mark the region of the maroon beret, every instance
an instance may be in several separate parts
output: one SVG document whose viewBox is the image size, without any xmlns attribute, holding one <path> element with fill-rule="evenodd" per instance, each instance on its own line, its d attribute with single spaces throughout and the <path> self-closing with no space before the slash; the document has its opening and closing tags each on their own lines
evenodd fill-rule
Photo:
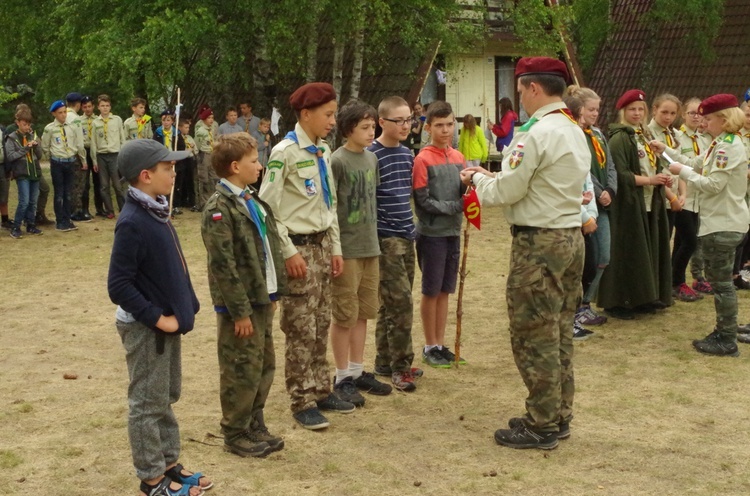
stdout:
<svg viewBox="0 0 750 496">
<path fill-rule="evenodd" d="M 616 104 L 616 110 L 619 110 L 634 102 L 638 101 L 642 101 L 645 103 L 646 99 L 646 95 L 642 90 L 636 89 L 632 89 L 625 92 L 619 99 Z"/>
<path fill-rule="evenodd" d="M 290 106 L 296 111 L 300 111 L 304 109 L 311 109 L 327 103 L 336 99 L 336 91 L 330 83 L 317 82 L 305 84 L 292 93 L 289 99 Z"/>
<path fill-rule="evenodd" d="M 515 73 L 516 78 L 526 75 L 531 75 L 535 74 L 542 75 L 550 75 L 562 77 L 566 82 L 570 81 L 569 75 L 566 64 L 560 60 L 547 57 L 522 57 L 517 63 Z"/>
<path fill-rule="evenodd" d="M 738 100 L 733 94 L 718 94 L 707 98 L 701 102 L 698 111 L 700 115 L 706 115 L 729 108 L 738 107 Z"/>
<path fill-rule="evenodd" d="M 214 114 L 213 110 L 207 105 L 204 105 L 201 109 L 199 113 L 199 119 L 204 120 Z"/>
</svg>

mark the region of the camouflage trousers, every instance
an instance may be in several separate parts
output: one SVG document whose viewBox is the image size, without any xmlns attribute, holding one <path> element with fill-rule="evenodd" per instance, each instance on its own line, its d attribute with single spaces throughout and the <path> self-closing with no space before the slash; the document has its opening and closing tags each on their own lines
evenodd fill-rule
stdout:
<svg viewBox="0 0 750 496">
<path fill-rule="evenodd" d="M 704 276 L 704 263 L 703 252 L 701 244 L 701 240 L 700 236 L 697 240 L 695 251 L 694 251 L 690 261 L 690 271 L 693 279 L 698 280 L 702 279 Z M 699 228 L 700 224 L 700 220 L 699 219 L 696 228 L 696 232 Z"/>
<path fill-rule="evenodd" d="M 563 229 L 543 229 L 518 233 L 513 239 L 510 266 L 506 292 L 512 350 L 517 367 L 529 393 L 526 400 L 527 422 L 535 429 L 541 431 L 558 431 L 557 422 L 571 420 L 574 395 L 573 351 L 573 326 L 574 316 L 582 291 L 581 279 L 584 262 L 584 240 L 579 228 Z"/>
<path fill-rule="evenodd" d="M 200 187 L 198 196 L 196 200 L 198 207 L 203 208 L 210 197 L 215 191 L 216 184 L 219 180 L 211 163 L 211 153 L 201 152 L 198 158 L 198 179 Z"/>
<path fill-rule="evenodd" d="M 82 198 L 87 176 L 87 170 L 84 170 L 80 159 L 79 157 L 74 168 L 74 178 L 71 201 L 71 212 L 76 213 L 80 212 L 82 208 Z"/>
<path fill-rule="evenodd" d="M 253 328 L 253 334 L 246 338 L 236 337 L 234 329 L 234 321 L 228 313 L 217 313 L 217 340 L 220 375 L 220 399 L 222 410 L 221 430 L 224 435 L 229 437 L 238 434 L 248 428 L 251 421 L 264 407 L 273 381 L 275 369 L 275 355 L 272 334 L 273 304 L 253 306 L 253 312 L 250 316 Z"/>
<path fill-rule="evenodd" d="M 289 295 L 281 298 L 281 313 L 280 326 L 286 337 L 285 346 L 285 371 L 286 387 L 291 399 L 291 409 L 293 413 L 316 407 L 316 401 L 324 399 L 331 393 L 331 382 L 326 354 L 327 350 L 328 332 L 331 321 L 331 243 L 328 234 L 320 244 L 298 245 L 297 249 L 308 265 L 306 278 L 298 279 L 289 278 Z"/>
<path fill-rule="evenodd" d="M 412 332 L 413 310 L 412 290 L 415 273 L 415 256 L 414 241 L 397 237 L 379 237 L 380 253 L 380 282 L 379 286 L 380 302 L 375 337 L 377 353 L 374 365 L 381 367 L 390 367 L 393 372 L 410 370 L 414 357 L 412 342 Z"/>
<path fill-rule="evenodd" d="M 716 329 L 723 340 L 732 341 L 736 340 L 738 307 L 736 292 L 732 279 L 735 256 L 735 250 L 744 237 L 745 233 L 729 232 L 717 232 L 699 237 L 702 247 L 706 277 L 714 292 L 714 303 L 716 314 Z"/>
</svg>

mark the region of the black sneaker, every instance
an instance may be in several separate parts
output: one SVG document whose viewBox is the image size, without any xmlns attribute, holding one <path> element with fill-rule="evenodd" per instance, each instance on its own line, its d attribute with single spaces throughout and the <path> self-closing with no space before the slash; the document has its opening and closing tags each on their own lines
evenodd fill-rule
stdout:
<svg viewBox="0 0 750 496">
<path fill-rule="evenodd" d="M 738 331 L 737 338 L 737 342 L 746 344 L 750 344 L 750 333 L 739 333 Z"/>
<path fill-rule="evenodd" d="M 106 218 L 107 216 L 107 214 L 105 212 L 101 211 L 97 211 L 95 215 L 98 217 Z"/>
<path fill-rule="evenodd" d="M 523 423 L 514 429 L 498 429 L 494 435 L 495 441 L 500 445 L 517 449 L 530 449 L 534 448 L 539 449 L 550 450 L 556 448 L 559 444 L 557 432 L 537 432 L 529 428 Z"/>
<path fill-rule="evenodd" d="M 742 290 L 746 290 L 750 289 L 750 283 L 747 282 L 739 276 L 733 279 L 733 283 L 736 289 Z"/>
<path fill-rule="evenodd" d="M 569 422 L 559 422 L 558 424 L 559 430 L 557 436 L 558 440 L 564 440 L 569 438 L 571 434 Z M 524 424 L 524 419 L 520 417 L 516 417 L 509 419 L 508 424 L 511 429 L 515 429 Z"/>
<path fill-rule="evenodd" d="M 69 232 L 73 230 L 72 228 L 68 227 L 68 225 L 66 224 L 57 224 L 56 226 L 56 230 L 58 231 L 65 232 Z"/>
<path fill-rule="evenodd" d="M 573 337 L 573 341 L 582 341 L 587 339 L 592 336 L 594 332 L 584 328 L 578 321 L 574 321 L 573 330 L 574 328 Z"/>
<path fill-rule="evenodd" d="M 22 233 L 20 229 L 15 227 L 11 229 L 10 233 L 10 237 L 14 238 L 15 239 L 20 239 L 23 237 Z"/>
<path fill-rule="evenodd" d="M 434 368 L 451 368 L 451 363 L 444 357 L 439 349 L 435 347 L 426 352 L 425 352 L 423 348 L 422 357 L 423 362 L 430 366 Z"/>
<path fill-rule="evenodd" d="M 0 223 L 0 227 L 4 228 L 2 229 L 12 230 L 14 227 L 14 223 L 10 221 L 2 221 L 2 223 Z"/>
<path fill-rule="evenodd" d="M 353 381 L 358 389 L 371 394 L 384 396 L 390 394 L 393 388 L 389 385 L 381 382 L 376 379 L 373 373 L 363 372 L 361 376 Z"/>
<path fill-rule="evenodd" d="M 310 408 L 293 414 L 293 418 L 303 427 L 310 430 L 317 430 L 327 428 L 330 424 L 326 417 L 322 415 L 318 408 Z"/>
<path fill-rule="evenodd" d="M 380 376 L 391 376 L 392 374 L 392 370 L 390 366 L 388 365 L 375 365 L 374 370 L 374 374 Z"/>
<path fill-rule="evenodd" d="M 317 405 L 320 410 L 347 414 L 355 411 L 355 406 L 350 402 L 342 400 L 333 393 L 331 393 L 324 400 L 317 401 Z"/>
<path fill-rule="evenodd" d="M 721 339 L 718 333 L 714 331 L 705 338 L 701 340 L 694 340 L 692 344 L 697 351 L 706 354 L 718 356 L 728 356 L 735 357 L 739 356 L 739 351 L 736 342 L 732 341 L 728 341 Z"/>
<path fill-rule="evenodd" d="M 448 347 L 444 346 L 439 350 L 440 354 L 450 363 L 454 363 L 456 358 L 454 353 L 450 351 Z M 462 356 L 459 359 L 459 365 L 464 365 L 468 363 L 466 361 Z"/>
<path fill-rule="evenodd" d="M 39 235 L 43 234 L 43 231 L 32 225 L 27 225 L 26 232 L 29 234 L 35 235 Z"/>
<path fill-rule="evenodd" d="M 73 222 L 69 222 L 67 228 L 68 226 L 68 230 L 72 231 L 74 230 L 78 230 L 78 228 Z"/>
<path fill-rule="evenodd" d="M 92 222 L 94 219 L 89 212 L 84 212 L 81 216 L 80 222 Z"/>
<path fill-rule="evenodd" d="M 356 385 L 352 377 L 350 376 L 343 379 L 339 382 L 334 382 L 334 392 L 337 397 L 345 402 L 350 403 L 356 407 L 364 406 L 365 402 L 365 398 L 360 394 Z"/>
<path fill-rule="evenodd" d="M 83 221 L 83 215 L 81 212 L 77 212 L 73 214 L 72 214 L 70 218 L 72 221 L 81 222 Z"/>
</svg>

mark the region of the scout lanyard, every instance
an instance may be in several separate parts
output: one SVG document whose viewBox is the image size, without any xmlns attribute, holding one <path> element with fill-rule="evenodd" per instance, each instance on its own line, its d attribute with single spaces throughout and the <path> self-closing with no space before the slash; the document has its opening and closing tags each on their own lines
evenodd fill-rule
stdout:
<svg viewBox="0 0 750 496">
<path fill-rule="evenodd" d="M 656 158 L 654 153 L 644 136 L 643 132 L 640 128 L 636 128 L 635 131 L 636 136 L 639 138 L 647 154 L 651 167 L 655 169 L 656 167 Z"/>
<path fill-rule="evenodd" d="M 323 148 L 320 148 L 313 144 L 303 149 L 315 155 L 316 155 L 323 189 L 325 203 L 330 210 L 332 204 L 331 193 L 326 164 L 324 159 Z M 299 145 L 298 137 L 295 131 L 290 131 L 285 137 L 285 139 L 289 139 Z"/>
<path fill-rule="evenodd" d="M 602 146 L 598 139 L 590 128 L 587 128 L 583 130 L 592 143 L 593 147 L 595 151 L 597 161 L 601 169 L 605 167 L 606 159 L 605 153 Z"/>
</svg>

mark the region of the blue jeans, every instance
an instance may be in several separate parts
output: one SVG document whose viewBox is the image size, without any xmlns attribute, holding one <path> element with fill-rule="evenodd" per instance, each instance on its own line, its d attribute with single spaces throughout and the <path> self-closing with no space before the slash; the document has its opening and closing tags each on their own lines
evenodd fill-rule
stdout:
<svg viewBox="0 0 750 496">
<path fill-rule="evenodd" d="M 18 203 L 14 219 L 14 227 L 20 229 L 23 221 L 25 220 L 27 227 L 35 225 L 35 220 L 38 196 L 39 196 L 39 181 L 31 181 L 27 178 L 17 178 L 16 182 L 18 190 Z"/>
<path fill-rule="evenodd" d="M 74 170 L 76 166 L 75 162 L 64 163 L 51 158 L 51 166 L 50 168 L 54 191 L 54 209 L 57 226 L 65 226 L 70 224 L 72 193 L 75 179 Z"/>
</svg>

